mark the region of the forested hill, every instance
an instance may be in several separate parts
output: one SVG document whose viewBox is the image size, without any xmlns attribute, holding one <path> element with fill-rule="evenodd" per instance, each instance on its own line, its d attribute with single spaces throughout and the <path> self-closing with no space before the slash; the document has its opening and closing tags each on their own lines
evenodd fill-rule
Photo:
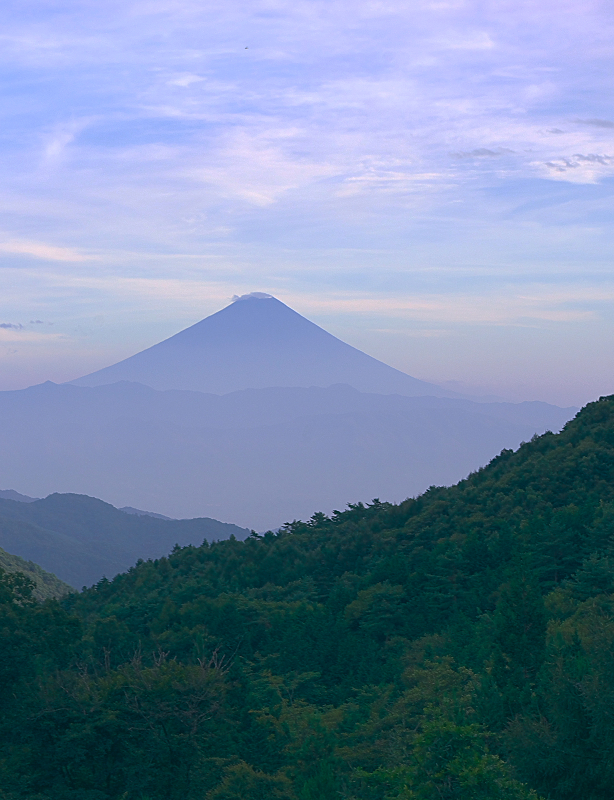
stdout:
<svg viewBox="0 0 614 800">
<path fill-rule="evenodd" d="M 96 498 L 70 493 L 63 494 L 55 493 L 43 499 L 28 498 L 29 502 L 0 498 L 0 546 L 22 558 L 38 564 L 75 588 L 96 583 L 104 576 L 112 577 L 134 564 L 138 558 L 152 558 L 164 555 L 177 543 L 181 545 L 200 543 L 204 540 L 223 539 L 232 536 L 243 539 L 249 534 L 249 530 L 208 518 L 178 520 L 122 511 Z"/>
<path fill-rule="evenodd" d="M 610 800 L 614 776 L 614 538 L 614 396 L 587 406 L 560 434 L 546 434 L 499 458 L 453 488 L 437 488 L 397 506 L 377 502 L 287 525 L 279 533 L 175 550 L 169 558 L 141 563 L 126 573 L 55 605 L 10 599 L 10 581 L 5 579 L 1 629 L 6 643 L 0 663 L 3 711 L 0 783 L 6 798 L 88 799 L 331 800 L 435 800 L 524 800 L 540 796 L 554 800 Z"/>
<path fill-rule="evenodd" d="M 54 574 L 45 571 L 39 565 L 8 553 L 0 547 L 0 570 L 8 574 L 20 573 L 33 583 L 32 592 L 34 599 L 43 600 L 62 597 L 72 591 L 72 587 L 62 581 Z"/>
</svg>

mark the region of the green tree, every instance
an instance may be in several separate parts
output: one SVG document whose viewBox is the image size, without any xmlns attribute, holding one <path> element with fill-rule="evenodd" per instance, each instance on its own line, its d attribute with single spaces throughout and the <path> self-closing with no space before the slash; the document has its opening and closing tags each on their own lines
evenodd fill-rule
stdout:
<svg viewBox="0 0 614 800">
<path fill-rule="evenodd" d="M 220 784 L 207 794 L 207 800 L 297 800 L 290 781 L 284 774 L 268 775 L 255 769 L 244 762 L 228 767 Z"/>
<path fill-rule="evenodd" d="M 422 732 L 414 739 L 410 763 L 399 767 L 380 770 L 373 776 L 375 782 L 384 785 L 386 800 L 476 800 L 538 800 L 535 792 L 515 779 L 509 766 L 497 755 L 489 752 L 484 733 L 479 725 L 460 725 L 444 718 L 437 718 L 425 723 Z"/>
</svg>

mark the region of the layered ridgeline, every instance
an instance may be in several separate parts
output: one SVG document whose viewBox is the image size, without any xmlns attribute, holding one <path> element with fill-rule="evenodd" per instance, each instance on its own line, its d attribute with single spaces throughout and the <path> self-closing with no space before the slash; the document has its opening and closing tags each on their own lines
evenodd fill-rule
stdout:
<svg viewBox="0 0 614 800">
<path fill-rule="evenodd" d="M 397 501 L 424 491 L 430 484 L 452 484 L 486 463 L 503 448 L 514 448 L 537 432 L 560 429 L 575 411 L 541 403 L 478 403 L 457 399 L 360 393 L 350 386 L 257 389 L 234 392 L 223 396 L 185 391 L 159 391 L 134 383 L 123 382 L 91 388 L 49 383 L 19 391 L 0 392 L 0 452 L 0 484 L 39 497 L 55 492 L 83 494 L 101 498 L 117 507 L 135 506 L 173 517 L 209 517 L 261 530 L 312 514 L 314 507 L 327 511 L 376 496 Z"/>
<path fill-rule="evenodd" d="M 42 499 L 20 496 L 20 500 L 0 499 L 0 547 L 17 557 L 33 563 L 30 571 L 40 571 L 41 575 L 31 575 L 39 586 L 42 579 L 52 586 L 43 569 L 58 576 L 64 592 L 70 587 L 79 589 L 85 585 L 90 586 L 104 577 L 111 578 L 132 566 L 140 559 L 156 558 L 165 555 L 176 545 L 200 545 L 205 540 L 210 541 L 235 537 L 243 539 L 249 534 L 249 530 L 207 518 L 171 520 L 134 509 L 120 510 L 96 498 L 73 494 L 54 494 Z M 4 565 L 0 551 L 0 568 L 16 571 Z M 15 495 L 19 493 L 8 491 L 1 494 Z"/>
<path fill-rule="evenodd" d="M 589 405 L 559 434 L 547 434 L 497 457 L 488 466 L 452 488 L 435 488 L 398 506 L 378 502 L 288 525 L 279 533 L 182 549 L 64 601 L 64 608 L 11 601 L 7 586 L 2 587 L 3 654 L 0 660 L 2 694 L 0 784 L 6 798 L 184 799 L 229 800 L 368 800 L 453 798 L 463 800 L 526 800 L 540 795 L 555 800 L 610 800 L 614 778 L 614 672 L 614 396 Z"/>
</svg>

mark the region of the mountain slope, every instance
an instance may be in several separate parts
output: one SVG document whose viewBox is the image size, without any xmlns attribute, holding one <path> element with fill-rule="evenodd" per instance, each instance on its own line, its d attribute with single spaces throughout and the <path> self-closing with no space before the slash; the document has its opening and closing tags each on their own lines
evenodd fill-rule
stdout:
<svg viewBox="0 0 614 800">
<path fill-rule="evenodd" d="M 46 384 L 19 391 L 0 393 L 0 447 L 5 457 L 0 464 L 0 485 L 16 486 L 21 491 L 40 496 L 59 491 L 101 497 L 115 505 L 142 508 L 171 517 L 211 517 L 262 530 L 310 514 L 314 506 L 328 511 L 375 497 L 397 501 L 426 489 L 431 484 L 451 484 L 484 464 L 503 448 L 513 447 L 546 429 L 558 430 L 575 412 L 541 403 L 481 404 L 455 399 L 366 394 L 346 386 L 247 390 L 222 396 L 176 391 L 159 392 L 138 384 L 125 382 L 92 388 Z"/>
<path fill-rule="evenodd" d="M 416 379 L 385 364 L 336 338 L 273 297 L 258 294 L 245 296 L 227 307 L 164 341 L 118 363 L 73 381 L 77 386 L 96 386 L 124 380 L 138 382 L 158 390 L 179 389 L 221 394 L 252 388 L 329 386 L 338 383 L 348 384 L 361 391 L 385 394 L 455 396 L 439 387 Z"/>
<path fill-rule="evenodd" d="M 125 513 L 96 498 L 72 494 L 54 494 L 43 499 L 27 503 L 0 499 L 0 547 L 22 558 L 39 564 L 75 588 L 93 584 L 105 576 L 110 578 L 133 565 L 139 559 L 156 558 L 167 554 L 175 545 L 200 544 L 204 540 L 224 539 L 233 536 L 243 538 L 248 534 L 247 530 L 212 519 L 167 520 Z"/>
<path fill-rule="evenodd" d="M 51 573 L 44 570 L 34 562 L 25 560 L 17 556 L 11 554 L 0 548 L 0 570 L 10 574 L 21 573 L 34 583 L 33 596 L 40 601 L 53 598 L 59 598 L 72 591 L 72 587 L 67 584 Z"/>
<path fill-rule="evenodd" d="M 0 591 L 2 620 L 19 617 L 14 631 L 5 623 L 3 636 L 22 669 L 10 671 L 1 658 L 4 712 L 0 720 L 0 745 L 13 756 L 0 764 L 3 790 L 13 798 L 94 796 L 109 800 L 125 797 L 307 800 L 384 800 L 450 798 L 461 800 L 540 800 L 610 800 L 614 778 L 612 643 L 614 639 L 614 396 L 589 405 L 558 434 L 548 433 L 502 455 L 455 487 L 434 489 L 398 505 L 378 503 L 287 525 L 278 533 L 181 549 L 65 600 L 63 610 L 41 620 L 46 608 L 21 606 Z"/>
</svg>

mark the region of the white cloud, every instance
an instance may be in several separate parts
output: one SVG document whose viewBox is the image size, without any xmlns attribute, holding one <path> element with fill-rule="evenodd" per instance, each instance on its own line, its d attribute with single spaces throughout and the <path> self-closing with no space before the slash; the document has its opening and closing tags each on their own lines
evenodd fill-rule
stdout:
<svg viewBox="0 0 614 800">
<path fill-rule="evenodd" d="M 550 179 L 563 180 L 570 182 L 584 184 L 596 183 L 603 178 L 614 175 L 614 156 L 603 154 L 580 154 L 576 153 L 568 157 L 560 157 L 538 165 Z"/>
<path fill-rule="evenodd" d="M 477 31 L 469 33 L 462 31 L 457 31 L 444 37 L 433 39 L 433 45 L 437 48 L 454 50 L 477 51 L 490 50 L 495 47 L 495 43 L 489 33 L 485 31 Z"/>
<path fill-rule="evenodd" d="M 188 87 L 193 84 L 201 82 L 207 79 L 203 77 L 195 74 L 186 73 L 168 80 L 167 83 L 169 86 Z"/>
<path fill-rule="evenodd" d="M 72 248 L 62 247 L 38 242 L 22 240 L 0 240 L 0 252 L 11 254 L 26 255 L 41 259 L 52 261 L 71 262 L 81 262 L 90 260 L 95 257 L 90 255 L 86 255 Z"/>
<path fill-rule="evenodd" d="M 215 154 L 210 165 L 191 169 L 187 175 L 197 181 L 214 186 L 225 195 L 233 195 L 257 206 L 267 206 L 275 202 L 287 191 L 335 174 L 339 167 L 328 163 L 319 163 L 312 158 L 297 158 L 286 145 L 293 140 L 301 138 L 302 131 L 292 129 L 263 132 L 254 136 L 245 131 L 239 131 L 230 136 Z"/>
<path fill-rule="evenodd" d="M 9 343 L 30 344 L 42 344 L 46 346 L 52 341 L 56 341 L 60 339 L 64 338 L 61 334 L 57 334 L 52 332 L 42 332 L 18 329 L 7 329 L 0 326 L 0 345 L 4 345 Z"/>
<path fill-rule="evenodd" d="M 614 300 L 614 287 L 597 288 L 572 286 L 529 285 L 515 287 L 503 286 L 498 292 L 493 291 L 480 295 L 451 292 L 444 295 L 425 293 L 417 293 L 410 297 L 378 297 L 340 293 L 324 298 L 312 295 L 290 298 L 287 302 L 298 302 L 310 312 L 318 314 L 335 310 L 340 314 L 363 315 L 367 317 L 374 314 L 404 320 L 404 325 L 411 321 L 423 323 L 455 325 L 459 323 L 486 325 L 529 325 L 547 322 L 565 323 L 586 321 L 596 318 L 604 304 L 611 304 Z"/>
</svg>

